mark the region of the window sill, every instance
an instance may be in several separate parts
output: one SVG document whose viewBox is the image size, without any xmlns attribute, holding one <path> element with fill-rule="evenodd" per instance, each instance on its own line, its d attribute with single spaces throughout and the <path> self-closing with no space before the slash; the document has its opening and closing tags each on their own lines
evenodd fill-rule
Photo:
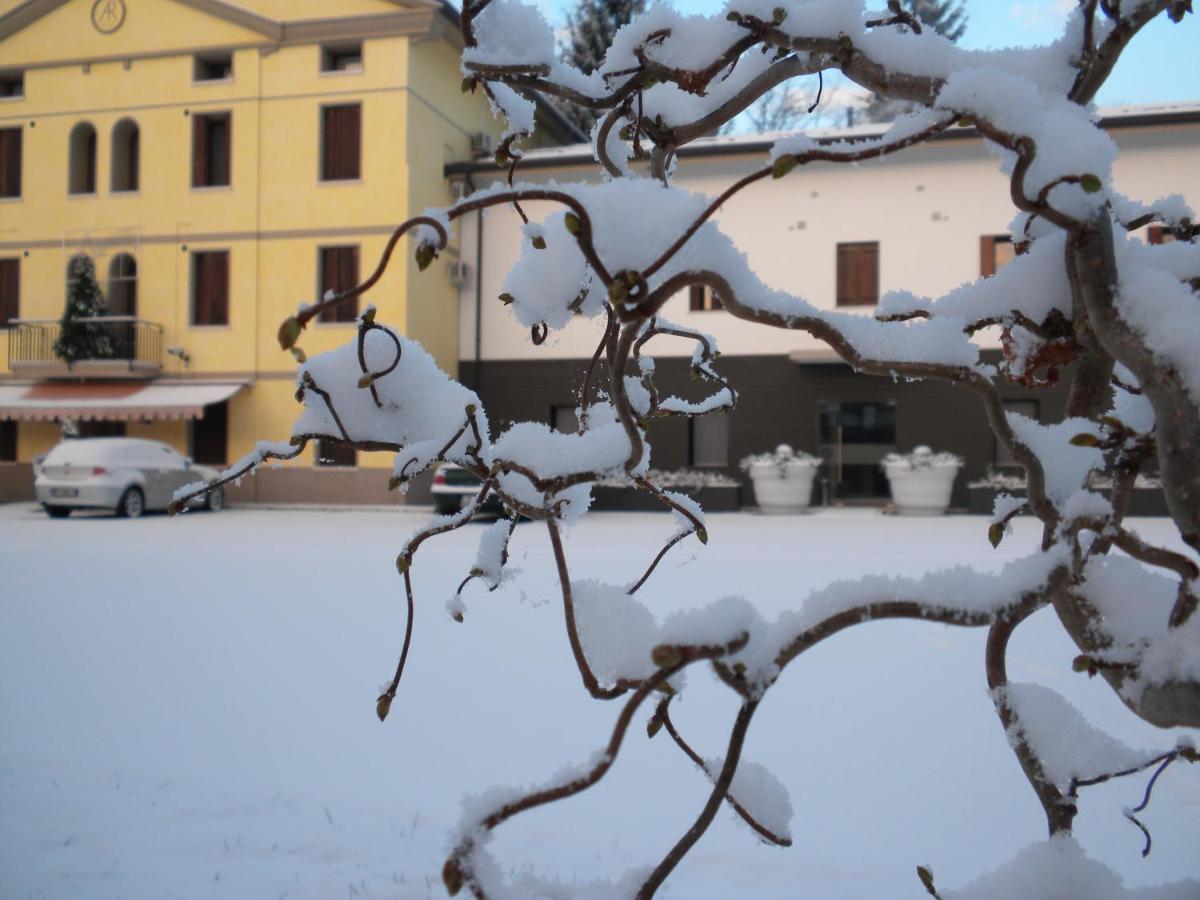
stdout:
<svg viewBox="0 0 1200 900">
<path fill-rule="evenodd" d="M 0 196 L 0 203 L 14 203 L 19 202 L 23 199 L 19 194 L 14 196 Z"/>
<path fill-rule="evenodd" d="M 25 95 L 20 95 L 18 96 L 6 96 L 0 97 L 0 104 L 9 103 L 15 103 L 23 101 L 26 99 Z"/>
<path fill-rule="evenodd" d="M 94 199 L 98 196 L 96 191 L 90 192 L 82 192 L 68 193 L 67 198 L 69 201 L 74 200 L 83 200 Z"/>
<path fill-rule="evenodd" d="M 123 189 L 121 190 L 113 190 L 109 193 L 114 197 L 135 197 L 140 196 L 140 189 Z"/>
<path fill-rule="evenodd" d="M 351 178 L 318 178 L 317 186 L 338 186 L 361 185 L 363 182 L 362 176 Z"/>
<path fill-rule="evenodd" d="M 365 74 L 365 65 L 355 69 L 327 70 L 321 70 L 317 73 L 319 78 L 332 77 L 360 76 Z"/>
<path fill-rule="evenodd" d="M 230 85 L 235 84 L 235 80 L 233 76 L 217 79 L 193 79 L 192 84 L 195 87 Z"/>
<path fill-rule="evenodd" d="M 232 191 L 232 184 L 225 184 L 223 185 L 194 185 L 189 189 L 193 192 L 198 192 L 205 193 L 225 191 Z"/>
<path fill-rule="evenodd" d="M 203 324 L 189 323 L 188 328 L 192 330 L 219 331 L 217 330 L 231 330 L 232 326 L 228 323 L 220 324 Z"/>
</svg>

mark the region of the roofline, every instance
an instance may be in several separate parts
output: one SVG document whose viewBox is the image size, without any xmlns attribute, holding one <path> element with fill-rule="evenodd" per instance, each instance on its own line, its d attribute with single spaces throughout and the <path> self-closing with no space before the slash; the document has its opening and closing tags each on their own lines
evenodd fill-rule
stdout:
<svg viewBox="0 0 1200 900">
<path fill-rule="evenodd" d="M 1151 105 L 1140 111 L 1132 106 L 1129 111 L 1100 116 L 1099 125 L 1106 130 L 1184 124 L 1200 124 L 1200 104 L 1174 110 Z M 679 149 L 678 156 L 685 159 L 761 155 L 769 151 L 782 135 L 756 140 L 728 141 L 707 138 Z M 594 158 L 591 145 L 586 143 L 550 152 L 532 151 L 521 161 L 520 169 L 527 170 L 562 168 L 594 163 Z M 812 135 L 819 144 L 866 140 L 881 135 L 887 126 L 882 124 L 871 131 L 821 130 Z M 449 176 L 495 171 L 496 166 L 490 159 L 451 162 L 444 167 L 444 175 Z M 979 140 L 981 135 L 977 128 L 973 127 L 955 127 L 933 134 L 928 141 Z"/>
<path fill-rule="evenodd" d="M 175 0 L 181 4 L 262 35 L 264 47 L 347 37 L 368 37 L 420 31 L 422 24 L 430 21 L 430 14 L 440 6 L 438 0 L 387 0 L 390 4 L 403 8 L 388 12 L 310 19 L 277 20 L 222 0 Z M 0 17 L 0 41 L 7 39 L 65 4 L 69 0 L 25 0 Z"/>
</svg>

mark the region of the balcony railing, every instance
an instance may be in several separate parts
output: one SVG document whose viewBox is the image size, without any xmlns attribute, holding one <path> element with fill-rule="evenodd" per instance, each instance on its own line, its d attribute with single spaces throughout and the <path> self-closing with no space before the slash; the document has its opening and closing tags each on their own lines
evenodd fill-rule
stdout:
<svg viewBox="0 0 1200 900">
<path fill-rule="evenodd" d="M 162 370 L 163 330 L 160 324 L 126 316 L 110 316 L 74 320 L 83 338 L 79 343 L 86 349 L 81 357 L 69 360 L 60 355 L 61 322 L 56 319 L 9 321 L 8 358 L 10 370 L 15 374 L 33 378 L 94 377 L 119 378 L 147 378 L 156 376 Z"/>
</svg>

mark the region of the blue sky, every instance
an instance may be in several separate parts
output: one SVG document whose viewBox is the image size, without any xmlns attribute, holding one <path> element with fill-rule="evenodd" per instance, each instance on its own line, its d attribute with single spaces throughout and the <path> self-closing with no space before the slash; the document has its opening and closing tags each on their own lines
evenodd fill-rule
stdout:
<svg viewBox="0 0 1200 900">
<path fill-rule="evenodd" d="M 1163 15 L 1136 37 L 1096 100 L 1102 105 L 1200 100 L 1200 18 L 1193 14 L 1176 26 Z M 968 28 L 960 43 L 965 47 L 988 48 L 1048 43 L 1058 36 L 1068 13 L 1076 4 L 1076 0 L 967 0 Z M 715 12 L 724 5 L 723 0 L 674 0 L 673 5 L 682 11 L 696 13 Z M 561 24 L 564 12 L 573 5 L 571 0 L 541 0 L 541 6 L 556 15 L 555 25 Z M 886 5 L 880 0 L 876 5 L 882 8 Z"/>
</svg>

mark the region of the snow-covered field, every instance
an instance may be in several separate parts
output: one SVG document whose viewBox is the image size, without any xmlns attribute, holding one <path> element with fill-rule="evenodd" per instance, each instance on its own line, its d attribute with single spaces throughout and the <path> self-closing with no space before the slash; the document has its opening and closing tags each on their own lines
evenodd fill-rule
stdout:
<svg viewBox="0 0 1200 900">
<path fill-rule="evenodd" d="M 618 706 L 589 700 L 570 661 L 544 528 L 522 524 L 511 546 L 522 577 L 492 594 L 476 584 L 467 589 L 465 623 L 452 622 L 444 605 L 474 559 L 480 525 L 431 541 L 416 556 L 418 613 L 408 670 L 387 723 L 378 723 L 373 706 L 401 648 L 404 602 L 393 559 L 401 541 L 427 518 L 422 512 L 248 510 L 126 521 L 93 515 L 50 522 L 32 505 L 0 505 L 0 898 L 415 898 L 444 896 L 439 875 L 462 796 L 488 787 L 542 782 L 564 764 L 581 762 L 606 742 Z M 765 846 L 726 810 L 661 892 L 672 898 L 925 897 L 913 866 L 931 863 L 940 887 L 958 887 L 1045 835 L 1042 814 L 1007 746 L 984 687 L 983 632 L 914 623 L 874 623 L 835 637 L 795 663 L 768 696 L 750 730 L 745 756 L 768 766 L 789 788 L 795 809 L 790 850 Z M 959 561 L 992 568 L 1033 548 L 1033 522 L 1017 522 L 1016 534 L 992 551 L 981 518 L 898 520 L 862 510 L 799 517 L 709 516 L 709 547 L 689 541 L 675 549 L 639 597 L 663 612 L 743 593 L 770 618 L 815 586 L 868 572 L 914 574 Z M 562 876 L 607 877 L 656 862 L 693 821 L 707 795 L 707 782 L 666 737 L 645 738 L 645 710 L 608 778 L 578 798 L 515 819 L 501 828 L 491 849 L 504 864 Z M 1076 832 L 1084 848 L 1138 887 L 1200 875 L 1200 769 L 1180 762 L 1163 775 L 1144 820 L 1155 836 L 1153 854 L 1141 859 L 1142 837 L 1120 814 L 1141 800 L 1145 775 L 1085 792 Z M 1070 671 L 1074 650 L 1045 610 L 1020 629 L 1012 647 L 1010 677 L 1045 684 L 1072 698 L 1091 721 L 1136 747 L 1167 750 L 1178 738 L 1135 721 L 1102 684 Z M 592 514 L 568 535 L 574 578 L 636 579 L 673 526 L 666 515 Z M 721 754 L 735 709 L 731 694 L 697 666 L 673 719 L 704 755 Z M 1137 521 L 1145 537 L 1168 540 L 1164 522 Z"/>
</svg>

